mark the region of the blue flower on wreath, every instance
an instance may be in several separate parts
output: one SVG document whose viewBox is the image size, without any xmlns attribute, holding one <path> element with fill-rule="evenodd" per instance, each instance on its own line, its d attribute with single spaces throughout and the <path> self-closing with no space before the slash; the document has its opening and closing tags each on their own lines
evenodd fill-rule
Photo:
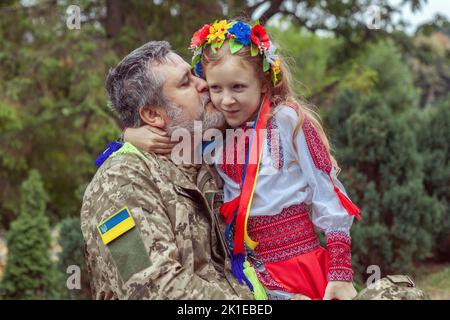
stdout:
<svg viewBox="0 0 450 320">
<path fill-rule="evenodd" d="M 233 35 L 232 36 L 228 36 L 231 38 L 234 36 L 235 41 L 239 42 L 244 45 L 246 46 L 250 45 L 251 41 L 250 34 L 251 36 L 251 30 L 250 26 L 240 21 L 237 21 L 228 31 L 229 35 Z"/>
<path fill-rule="evenodd" d="M 194 70 L 195 74 L 199 77 L 204 78 L 203 69 L 202 71 L 202 66 L 201 62 L 199 62 L 195 65 Z"/>
</svg>

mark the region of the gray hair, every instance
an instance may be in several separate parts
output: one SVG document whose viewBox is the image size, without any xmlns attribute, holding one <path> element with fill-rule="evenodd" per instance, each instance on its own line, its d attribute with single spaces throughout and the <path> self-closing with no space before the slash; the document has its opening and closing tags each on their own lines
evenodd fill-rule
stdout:
<svg viewBox="0 0 450 320">
<path fill-rule="evenodd" d="M 157 106 L 166 107 L 168 103 L 162 92 L 162 87 L 165 81 L 162 76 L 152 71 L 150 67 L 154 62 L 161 63 L 166 61 L 166 56 L 172 51 L 169 43 L 165 41 L 150 41 L 129 54 L 114 68 L 110 69 L 106 81 L 106 88 L 109 98 L 109 105 L 118 117 L 122 128 L 133 127 L 138 127 L 142 124 L 139 112 L 141 108 L 149 106 Z"/>
</svg>

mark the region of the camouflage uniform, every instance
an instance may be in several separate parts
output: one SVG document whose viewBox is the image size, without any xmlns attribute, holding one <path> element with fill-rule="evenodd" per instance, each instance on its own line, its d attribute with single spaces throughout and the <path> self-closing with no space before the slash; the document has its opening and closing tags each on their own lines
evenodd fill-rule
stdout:
<svg viewBox="0 0 450 320">
<path fill-rule="evenodd" d="M 85 192 L 81 214 L 81 226 L 85 243 L 85 253 L 91 280 L 94 299 L 251 299 L 251 294 L 247 287 L 239 285 L 231 275 L 224 239 L 219 228 L 219 222 L 211 207 L 216 201 L 216 209 L 219 202 L 216 197 L 217 187 L 207 166 L 203 166 L 199 171 L 199 166 L 178 166 L 166 158 L 150 153 L 136 153 L 119 154 L 107 160 L 99 169 Z M 136 226 L 105 246 L 96 227 L 125 206 L 130 210 Z M 197 174 L 201 177 L 200 182 L 204 195 L 197 186 Z"/>
<path fill-rule="evenodd" d="M 424 292 L 417 288 L 411 278 L 405 275 L 389 275 L 377 281 L 369 287 L 362 290 L 353 300 L 424 300 L 429 299 L 427 295 Z"/>
</svg>

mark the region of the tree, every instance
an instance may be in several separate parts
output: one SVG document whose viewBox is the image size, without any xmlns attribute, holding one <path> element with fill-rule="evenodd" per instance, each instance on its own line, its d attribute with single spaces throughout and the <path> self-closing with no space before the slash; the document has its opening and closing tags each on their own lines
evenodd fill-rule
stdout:
<svg viewBox="0 0 450 320">
<path fill-rule="evenodd" d="M 330 85 L 334 85 L 340 78 L 335 72 L 331 72 L 327 65 L 331 57 L 332 48 L 337 45 L 336 39 L 331 36 L 324 36 L 320 37 L 308 31 L 289 22 L 283 21 L 282 25 L 275 25 L 268 28 L 269 33 L 284 57 L 293 75 L 295 90 L 298 95 L 312 100 L 312 102 L 322 106 L 326 103 L 317 97 L 321 93 L 329 97 L 332 93 L 328 90 Z"/>
<path fill-rule="evenodd" d="M 396 16 L 404 5 L 409 5 L 414 13 L 421 9 L 426 0 L 404 0 L 396 5 L 391 1 L 382 0 L 376 1 L 354 0 L 347 1 L 283 0 L 272 1 L 262 0 L 249 2 L 248 12 L 266 23 L 276 16 L 286 17 L 299 26 L 314 33 L 320 31 L 333 34 L 338 40 L 344 40 L 336 53 L 340 57 L 353 58 L 370 43 L 375 42 L 380 39 L 393 37 L 395 30 L 401 30 L 407 25 L 402 19 L 398 20 Z M 368 27 L 369 22 L 375 22 L 376 27 Z"/>
<path fill-rule="evenodd" d="M 381 42 L 371 47 L 371 50 L 363 54 L 364 60 L 376 73 L 372 89 L 363 94 L 351 88 L 343 89 L 326 120 L 332 130 L 332 137 L 338 160 L 343 170 L 341 177 L 351 196 L 361 206 L 363 213 L 363 221 L 355 223 L 352 228 L 353 246 L 353 261 L 360 276 L 369 265 L 379 265 L 383 273 L 400 272 L 410 272 L 414 262 L 421 261 L 430 255 L 435 235 L 443 221 L 443 208 L 439 201 L 427 194 L 424 188 L 423 159 L 416 142 L 414 127 L 409 122 L 418 111 L 418 96 L 412 82 L 412 77 L 401 58 L 389 42 Z"/>
<path fill-rule="evenodd" d="M 420 105 L 424 107 L 446 97 L 450 86 L 450 38 L 442 32 L 436 32 L 428 35 L 424 32 L 415 36 L 414 41 L 414 49 L 408 52 L 408 61 L 413 71 L 415 85 L 422 90 Z"/>
<path fill-rule="evenodd" d="M 52 6 L 47 2 L 38 2 L 38 7 L 25 7 L 17 5 L 13 10 L 3 11 L 0 5 L 0 39 L 2 50 L 0 54 L 0 132 L 2 139 L 0 146 L 0 194 L 1 226 L 6 229 L 16 217 L 20 201 L 20 181 L 25 179 L 30 168 L 35 168 L 44 173 L 43 179 L 49 198 L 47 214 L 52 224 L 64 217 L 78 215 L 80 207 L 80 199 L 76 197 L 74 190 L 78 190 L 83 187 L 95 171 L 93 160 L 107 142 L 118 137 L 119 132 L 111 112 L 107 106 L 104 90 L 104 80 L 109 66 L 119 60 L 103 38 L 103 30 L 99 26 L 87 24 L 82 26 L 82 30 L 68 30 L 65 23 L 65 7 Z"/>
<path fill-rule="evenodd" d="M 422 6 L 426 1 L 422 0 L 404 0 L 396 5 L 388 1 L 364 1 L 360 0 L 342 1 L 331 1 L 297 0 L 292 1 L 282 0 L 271 1 L 263 0 L 256 0 L 249 3 L 248 10 L 253 13 L 260 12 L 258 18 L 264 21 L 268 21 L 277 14 L 282 14 L 286 16 L 292 17 L 297 24 L 314 32 L 318 30 L 335 32 L 338 35 L 347 36 L 356 30 L 366 29 L 366 21 L 368 17 L 363 14 L 368 12 L 370 7 L 375 6 L 379 8 L 380 12 L 380 23 L 384 26 L 389 27 L 404 26 L 405 22 L 402 20 L 394 23 L 394 14 L 399 12 L 401 5 L 409 4 L 413 12 L 420 10 Z"/>
<path fill-rule="evenodd" d="M 430 253 L 433 245 L 434 235 L 443 221 L 442 208 L 437 200 L 426 194 L 423 184 L 422 159 L 416 145 L 413 131 L 407 124 L 406 117 L 399 115 L 392 118 L 392 111 L 385 103 L 379 94 L 374 94 L 368 97 L 360 97 L 350 91 L 345 91 L 339 99 L 331 115 L 334 131 L 342 131 L 340 137 L 344 141 L 337 142 L 338 158 L 343 169 L 342 178 L 356 203 L 360 204 L 363 212 L 363 220 L 354 224 L 352 231 L 354 254 L 354 260 L 361 275 L 369 265 L 379 265 L 383 273 L 400 272 L 411 272 L 413 263 L 425 259 Z M 345 117 L 342 112 L 350 105 L 355 111 L 339 124 L 335 122 L 336 118 Z"/>
<path fill-rule="evenodd" d="M 51 244 L 51 240 L 49 224 L 47 217 L 45 216 L 47 196 L 39 172 L 35 170 L 31 170 L 28 179 L 22 184 L 21 193 L 21 201 L 20 214 L 17 219 L 13 222 L 7 236 L 8 252 L 7 262 L 4 275 L 1 286 L 5 294 L 3 298 L 10 299 L 44 299 L 55 298 L 56 271 L 51 260 L 49 249 Z"/>
<path fill-rule="evenodd" d="M 424 158 L 424 181 L 425 189 L 430 196 L 433 196 L 442 203 L 444 212 L 443 222 L 439 231 L 435 236 L 434 249 L 437 255 L 437 260 L 449 261 L 450 257 L 450 176 L 450 149 L 449 145 L 450 137 L 450 95 L 437 103 L 437 105 L 429 107 L 421 113 L 420 124 L 416 133 L 418 141 L 419 149 Z"/>
</svg>

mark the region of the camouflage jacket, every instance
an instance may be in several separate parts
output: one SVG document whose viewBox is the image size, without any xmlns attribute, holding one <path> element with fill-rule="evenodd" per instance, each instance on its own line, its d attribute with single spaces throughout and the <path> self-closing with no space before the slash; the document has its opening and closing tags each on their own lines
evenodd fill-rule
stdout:
<svg viewBox="0 0 450 320">
<path fill-rule="evenodd" d="M 221 233 L 218 218 L 213 211 L 214 201 L 217 205 L 217 186 L 207 166 L 190 166 L 177 166 L 172 161 L 152 153 L 140 152 L 135 149 L 136 152 L 120 154 L 110 158 L 100 167 L 85 192 L 81 213 L 81 227 L 85 243 L 84 251 L 89 271 L 94 299 L 252 299 L 251 294 L 247 287 L 239 285 L 231 275 L 229 261 L 223 237 Z M 100 236 L 98 226 L 124 207 L 128 208 L 135 222 L 135 226 L 105 245 Z M 197 185 L 197 176 L 202 176 L 199 180 L 203 194 Z"/>
<path fill-rule="evenodd" d="M 387 276 L 377 281 L 366 288 L 359 292 L 357 296 L 352 299 L 356 300 L 427 300 L 429 299 L 428 295 L 418 288 L 415 285 L 411 278 L 406 275 L 387 275 Z"/>
</svg>

